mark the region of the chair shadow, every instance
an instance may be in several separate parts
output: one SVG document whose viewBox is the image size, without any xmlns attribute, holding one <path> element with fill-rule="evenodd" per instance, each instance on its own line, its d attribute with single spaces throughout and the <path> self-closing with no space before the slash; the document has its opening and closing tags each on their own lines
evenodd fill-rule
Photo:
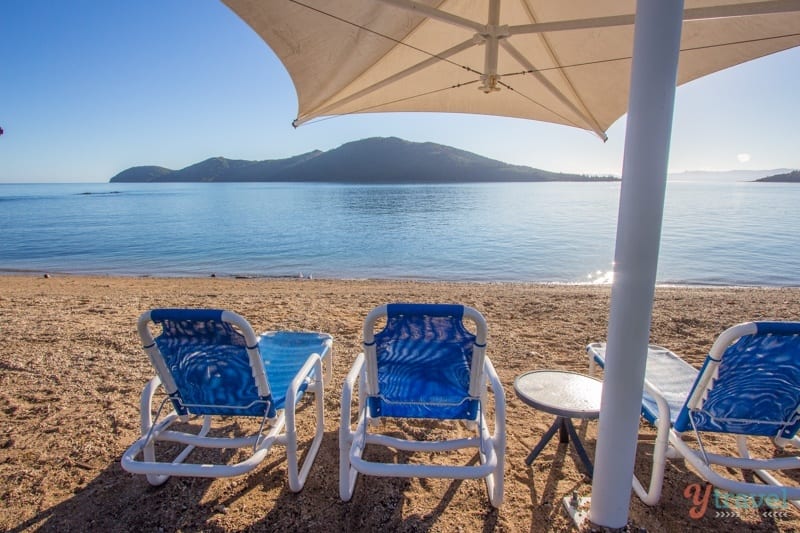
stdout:
<svg viewBox="0 0 800 533">
<path fill-rule="evenodd" d="M 685 508 L 687 514 L 669 518 L 665 524 L 669 524 L 671 529 L 704 531 L 719 530 L 720 522 L 724 521 L 725 527 L 732 531 L 746 531 L 755 529 L 767 531 L 781 531 L 781 517 L 798 512 L 789 505 L 777 510 L 764 506 L 758 509 L 749 509 L 749 516 L 739 513 L 743 510 L 715 508 L 713 497 L 705 503 L 694 501 L 684 494 L 687 485 L 695 483 L 705 491 L 707 483 L 693 472 L 684 462 L 672 460 L 667 462 L 664 485 L 660 504 L 652 507 L 646 505 L 632 492 L 630 523 L 635 526 L 637 515 L 659 516 L 659 506 L 670 502 L 670 508 Z M 557 515 L 565 513 L 561 502 L 564 497 L 569 497 L 573 491 L 585 496 L 591 496 L 591 483 L 576 452 L 566 443 L 559 443 L 556 435 L 532 465 L 522 470 L 512 468 L 516 481 L 529 487 L 531 505 L 536 509 L 530 528 L 531 532 L 546 531 L 546 525 L 554 522 Z M 649 475 L 652 462 L 653 440 L 640 438 L 637 455 L 636 470 L 641 479 Z M 584 479 L 564 488 L 561 472 L 567 463 L 568 454 L 574 467 L 584 474 Z M 586 443 L 586 423 L 578 431 L 590 457 L 594 456 L 595 442 Z M 538 461 L 549 461 L 547 468 L 536 467 Z M 545 480 L 537 482 L 536 475 L 547 474 Z M 751 482 L 754 477 L 748 473 L 745 477 Z M 694 512 L 696 517 L 690 516 L 690 511 Z"/>
<path fill-rule="evenodd" d="M 185 523 L 181 518 L 182 502 L 199 502 L 213 480 L 197 478 L 170 479 L 166 484 L 158 487 L 150 486 L 143 476 L 133 476 L 122 469 L 116 460 L 67 500 L 43 510 L 8 531 L 12 533 L 35 530 L 45 532 L 92 531 L 127 531 L 158 530 L 166 531 L 191 528 L 193 524 Z M 208 517 L 216 512 L 211 506 L 203 506 Z M 166 505 L 165 502 L 175 502 L 177 507 Z"/>
<path fill-rule="evenodd" d="M 302 492 L 296 494 L 284 489 L 276 503 L 267 513 L 261 521 L 251 526 L 256 530 L 284 530 L 297 527 L 299 513 L 304 529 L 309 531 L 332 530 L 348 532 L 373 531 L 409 532 L 428 531 L 434 527 L 451 504 L 463 485 L 464 480 L 451 480 L 433 508 L 420 513 L 409 507 L 409 493 L 415 480 L 425 486 L 429 480 L 423 479 L 389 478 L 359 475 L 356 484 L 353 496 L 348 503 L 339 499 L 338 459 L 335 463 L 335 472 L 313 473 Z M 369 446 L 365 452 L 365 459 L 372 461 L 407 463 L 414 453 L 402 451 L 391 451 L 383 447 Z M 498 521 L 498 511 L 488 504 L 488 495 L 484 494 L 486 511 L 484 515 L 483 531 L 494 531 Z M 338 458 L 338 432 L 330 438 L 325 438 L 319 454 L 328 454 Z M 476 464 L 479 460 L 477 452 L 468 464 Z M 287 508 L 293 510 L 287 514 Z M 402 436 L 399 431 L 395 436 Z"/>
<path fill-rule="evenodd" d="M 70 531 L 168 531 L 187 530 L 224 531 L 228 529 L 215 526 L 210 519 L 224 511 L 226 501 L 218 499 L 202 502 L 209 497 L 209 488 L 216 480 L 212 478 L 172 477 L 162 485 L 152 487 L 143 475 L 135 475 L 124 471 L 116 459 L 84 486 L 75 490 L 74 495 L 60 503 L 41 511 L 7 531 L 15 533 L 32 530 L 61 532 Z M 255 471 L 239 478 L 245 485 L 242 494 L 264 484 L 287 485 L 285 470 L 286 456 L 282 446 L 277 445 Z M 190 455 L 192 462 L 230 462 L 240 451 L 233 449 L 219 450 L 197 449 Z M 239 420 L 233 418 L 215 428 L 214 432 L 229 433 L 240 433 Z M 166 444 L 157 452 L 160 457 L 173 457 L 179 449 L 178 445 Z M 301 461 L 305 458 L 307 446 L 301 445 Z"/>
<path fill-rule="evenodd" d="M 289 490 L 286 475 L 286 457 L 281 446 L 277 447 L 256 470 L 247 475 L 223 481 L 223 486 L 216 479 L 171 477 L 165 484 L 155 487 L 149 485 L 144 476 L 131 474 L 123 470 L 118 460 L 114 461 L 66 500 L 42 510 L 7 531 L 14 533 L 36 530 L 45 532 L 96 531 L 134 532 L 143 531 L 198 531 L 219 532 L 244 529 L 255 531 L 362 531 L 366 530 L 409 531 L 429 530 L 434 527 L 462 488 L 463 480 L 451 481 L 442 495 L 435 494 L 436 506 L 420 511 L 408 507 L 408 493 L 414 480 L 360 476 L 351 502 L 340 501 L 338 487 L 338 430 L 325 432 L 317 457 L 303 490 L 296 494 Z M 483 514 L 483 531 L 493 531 L 498 523 L 498 511 L 490 506 L 484 488 L 481 505 L 487 509 Z M 407 461 L 411 454 L 378 449 L 367 449 L 371 460 Z M 301 444 L 301 464 L 307 454 L 305 445 Z M 247 508 L 248 516 L 236 517 L 242 508 Z M 200 460 L 203 453 L 220 453 L 216 451 L 198 450 Z M 228 516 L 236 520 L 232 526 Z"/>
<path fill-rule="evenodd" d="M 780 520 L 784 516 L 791 516 L 797 513 L 796 509 L 786 502 L 781 502 L 781 507 L 776 509 L 763 505 L 759 507 L 750 507 L 748 503 L 737 503 L 727 507 L 724 502 L 726 498 L 714 497 L 713 492 L 706 494 L 714 488 L 682 460 L 678 459 L 667 460 L 664 475 L 664 482 L 659 503 L 654 506 L 646 506 L 633 492 L 631 497 L 634 503 L 632 517 L 637 508 L 646 513 L 650 513 L 669 502 L 671 507 L 685 509 L 685 514 L 679 517 L 673 517 L 674 522 L 699 531 L 718 530 L 722 521 L 730 531 L 762 530 L 767 531 L 779 531 L 783 529 Z M 639 434 L 635 472 L 640 480 L 649 483 L 655 444 L 655 434 L 649 435 Z M 743 471 L 743 480 L 750 482 L 759 482 L 752 471 Z M 742 472 L 732 468 L 729 473 L 734 476 Z"/>
</svg>

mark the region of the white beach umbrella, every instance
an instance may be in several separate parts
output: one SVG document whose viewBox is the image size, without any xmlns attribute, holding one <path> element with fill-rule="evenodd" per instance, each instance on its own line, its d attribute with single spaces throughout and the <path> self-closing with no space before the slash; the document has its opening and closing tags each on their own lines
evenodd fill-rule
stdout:
<svg viewBox="0 0 800 533">
<path fill-rule="evenodd" d="M 286 67 L 296 87 L 299 104 L 296 125 L 320 116 L 372 112 L 413 111 L 455 112 L 509 116 L 563 124 L 589 130 L 604 138 L 606 129 L 627 110 L 632 52 L 635 4 L 632 0 L 568 0 L 421 0 L 223 0 L 267 42 Z M 678 85 L 739 63 L 800 44 L 800 15 L 785 13 L 797 9 L 797 1 L 686 1 Z"/>
<path fill-rule="evenodd" d="M 296 87 L 299 108 L 295 125 L 323 116 L 358 113 L 416 111 L 499 115 L 557 123 L 588 130 L 605 140 L 607 127 L 628 112 L 604 385 L 592 496 L 591 521 L 605 527 L 622 527 L 627 522 L 643 380 L 659 247 L 675 86 L 736 64 L 800 45 L 800 0 L 668 0 L 418 0 L 222 0 L 261 36 L 284 64 Z"/>
</svg>

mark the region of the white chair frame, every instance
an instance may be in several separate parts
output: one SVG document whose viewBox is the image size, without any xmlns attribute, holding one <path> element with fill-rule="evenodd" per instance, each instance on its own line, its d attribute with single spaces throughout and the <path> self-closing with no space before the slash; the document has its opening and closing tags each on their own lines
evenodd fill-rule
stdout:
<svg viewBox="0 0 800 533">
<path fill-rule="evenodd" d="M 178 415 L 174 410 L 157 423 L 153 415 L 154 399 L 163 379 L 157 374 L 145 386 L 140 398 L 141 437 L 124 452 L 121 463 L 123 468 L 132 473 L 145 475 L 150 485 L 161 485 L 173 476 L 218 478 L 243 475 L 255 469 L 265 458 L 274 444 L 285 445 L 288 465 L 288 480 L 290 491 L 297 492 L 303 488 L 324 435 L 324 382 L 332 376 L 332 342 L 327 340 L 325 353 L 310 355 L 292 381 L 286 391 L 285 409 L 278 411 L 277 416 L 267 421 L 270 431 L 245 437 L 208 437 L 214 415 L 198 415 L 204 421 L 196 434 L 168 429 L 176 422 L 187 421 L 190 417 Z M 298 442 L 296 424 L 298 396 L 304 382 L 309 382 L 303 394 L 313 394 L 315 403 L 315 433 L 303 464 L 298 465 Z M 245 338 L 248 348 L 251 364 L 255 364 L 254 376 L 260 387 L 267 386 L 266 373 L 257 348 L 258 338 L 247 320 L 233 312 L 223 311 L 222 319 L 238 328 Z M 244 460 L 234 464 L 192 464 L 183 462 L 196 447 L 221 449 L 252 448 L 252 454 Z M 138 328 L 144 345 L 160 374 L 159 360 L 163 361 L 156 346 L 149 328 L 150 312 L 146 312 L 139 319 Z M 155 446 L 157 441 L 173 442 L 186 445 L 175 457 L 167 462 L 157 460 Z M 323 356 L 328 360 L 327 368 L 323 368 Z M 312 370 L 317 379 L 307 379 Z M 142 459 L 136 459 L 141 453 Z"/>
</svg>

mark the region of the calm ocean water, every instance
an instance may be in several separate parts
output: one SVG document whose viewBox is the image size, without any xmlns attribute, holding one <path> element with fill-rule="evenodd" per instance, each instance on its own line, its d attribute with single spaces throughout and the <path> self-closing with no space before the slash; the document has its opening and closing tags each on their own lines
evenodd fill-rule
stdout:
<svg viewBox="0 0 800 533">
<path fill-rule="evenodd" d="M 612 265 L 619 191 L 619 183 L 554 183 L 384 186 L 258 183 L 248 184 L 0 184 L 0 271 L 18 271 L 167 276 L 311 276 L 319 278 L 361 278 L 588 283 L 607 281 Z M 800 186 L 788 184 L 669 182 L 658 275 L 661 284 L 751 285 L 800 286 L 800 235 L 796 221 L 800 199 Z"/>
</svg>

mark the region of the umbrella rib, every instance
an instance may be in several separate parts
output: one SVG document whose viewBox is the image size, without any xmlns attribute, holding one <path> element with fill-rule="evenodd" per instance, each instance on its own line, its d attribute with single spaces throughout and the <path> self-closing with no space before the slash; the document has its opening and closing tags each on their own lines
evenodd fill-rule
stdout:
<svg viewBox="0 0 800 533">
<path fill-rule="evenodd" d="M 581 63 L 536 69 L 501 75 L 502 78 L 519 75 L 532 74 L 553 70 L 561 70 L 576 67 L 617 61 L 630 60 L 632 56 L 623 56 L 625 57 L 614 58 Z M 744 40 L 685 48 L 681 48 L 680 52 L 687 52 L 719 47 L 780 39 L 794 37 L 800 37 L 800 33 L 792 33 L 763 38 Z M 579 127 L 575 122 L 563 116 L 526 95 L 518 91 L 508 84 L 503 82 L 498 82 L 507 89 L 519 95 L 532 103 L 541 107 L 554 114 L 575 127 Z M 542 79 L 538 75 L 536 79 Z M 603 135 L 604 140 L 607 138 Z"/>
<path fill-rule="evenodd" d="M 336 118 L 340 116 L 344 116 L 362 113 L 382 107 L 434 94 L 445 91 L 479 83 L 481 80 L 478 79 L 470 81 L 456 84 L 446 87 L 428 91 L 414 95 L 408 96 L 385 102 L 368 106 L 344 113 L 318 118 L 315 120 L 311 119 L 307 122 L 302 122 L 306 124 L 315 124 L 319 122 Z"/>
<path fill-rule="evenodd" d="M 507 83 L 498 80 L 498 83 L 508 90 L 518 95 L 533 104 L 538 106 L 563 120 L 564 122 L 577 128 L 584 129 L 573 120 L 560 114 L 554 110 L 537 101 L 512 87 Z M 594 133 L 600 135 L 603 140 L 607 140 L 607 136 L 602 131 Z"/>
<path fill-rule="evenodd" d="M 781 39 L 800 36 L 800 33 L 796 33 L 784 34 L 777 36 L 750 39 L 707 45 L 705 45 L 687 48 L 682 48 L 679 52 L 693 51 L 707 49 L 744 44 Z"/>
<path fill-rule="evenodd" d="M 580 92 L 575 85 L 568 72 L 564 70 L 558 70 L 558 74 L 564 81 L 571 92 L 573 97 L 582 111 L 577 113 L 603 141 L 607 140 L 607 135 L 604 128 L 599 124 L 595 116 L 590 109 L 585 103 Z M 553 47 L 548 35 L 540 33 L 537 37 L 553 62 L 556 64 L 561 64 L 561 59 L 556 51 Z M 526 11 L 530 21 L 537 22 L 539 17 L 537 15 L 532 4 L 527 0 L 522 2 L 522 5 Z M 523 66 L 528 66 L 533 67 L 533 64 L 526 60 Z"/>
<path fill-rule="evenodd" d="M 428 17 L 434 19 L 463 28 L 480 33 L 485 31 L 485 25 L 427 5 L 411 0 L 379 0 L 379 1 L 410 12 L 419 13 Z"/>
<path fill-rule="evenodd" d="M 581 110 L 560 91 L 543 75 L 541 70 L 534 67 L 527 58 L 522 55 L 509 41 L 505 40 L 500 43 L 506 51 L 519 63 L 523 66 L 528 68 L 530 73 L 552 94 L 578 116 L 591 125 L 592 130 L 605 141 L 608 137 L 603 130 L 592 116 L 585 109 Z M 572 84 L 567 81 L 572 89 Z M 559 117 L 564 118 L 564 117 L 556 113 Z M 545 108 L 554 113 L 551 109 Z M 569 122 L 574 124 L 574 120 Z"/>
<path fill-rule="evenodd" d="M 440 60 L 440 56 L 448 57 L 475 46 L 474 40 L 470 39 L 442 52 L 438 55 L 431 55 L 431 57 L 404 70 L 396 73 L 350 95 L 338 100 L 329 103 L 314 110 L 310 110 L 306 115 L 314 115 L 318 116 L 323 115 L 335 107 L 343 105 L 392 83 L 404 78 L 429 66 Z M 470 67 L 459 65 L 451 61 L 447 62 L 473 73 L 481 74 Z M 293 123 L 296 127 L 307 121 L 298 117 Z"/>
<path fill-rule="evenodd" d="M 603 59 L 550 67 L 545 67 L 501 74 L 501 77 L 508 77 L 529 74 L 533 74 L 537 72 L 544 72 L 554 70 L 565 70 L 567 69 L 613 62 L 631 60 L 633 56 L 619 56 L 621 57 Z M 681 48 L 679 52 L 685 52 L 729 46 L 781 39 L 795 37 L 800 37 L 800 33 L 792 33 L 776 36 L 758 38 L 697 46 L 693 47 Z"/>
<path fill-rule="evenodd" d="M 684 21 L 699 20 L 718 18 L 733 18 L 754 15 L 761 15 L 785 13 L 800 11 L 800 2 L 796 0 L 774 0 L 765 2 L 753 2 L 735 5 L 724 5 L 685 9 L 683 17 Z M 510 35 L 540 33 L 588 29 L 594 29 L 605 27 L 633 25 L 635 14 L 609 16 L 581 19 L 555 21 L 513 26 L 509 28 Z"/>
</svg>

